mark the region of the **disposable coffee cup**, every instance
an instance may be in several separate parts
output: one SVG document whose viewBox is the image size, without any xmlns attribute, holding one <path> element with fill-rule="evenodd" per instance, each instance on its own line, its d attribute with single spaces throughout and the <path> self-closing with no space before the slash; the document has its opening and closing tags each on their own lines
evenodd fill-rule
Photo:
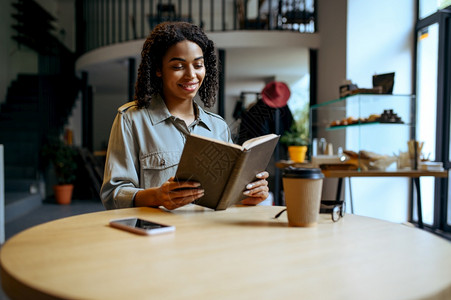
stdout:
<svg viewBox="0 0 451 300">
<path fill-rule="evenodd" d="M 319 214 L 323 180 L 324 176 L 319 168 L 296 168 L 290 167 L 283 170 L 283 185 L 289 226 L 300 227 L 311 227 L 316 226 Z"/>
</svg>

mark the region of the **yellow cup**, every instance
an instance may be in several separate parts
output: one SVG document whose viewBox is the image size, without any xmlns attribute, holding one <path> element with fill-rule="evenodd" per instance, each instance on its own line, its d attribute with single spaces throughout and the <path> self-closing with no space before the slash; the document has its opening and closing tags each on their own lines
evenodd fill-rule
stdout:
<svg viewBox="0 0 451 300">
<path fill-rule="evenodd" d="M 291 160 L 295 162 L 300 163 L 304 162 L 306 153 L 307 151 L 307 146 L 288 146 L 288 150 L 289 154 Z"/>
</svg>

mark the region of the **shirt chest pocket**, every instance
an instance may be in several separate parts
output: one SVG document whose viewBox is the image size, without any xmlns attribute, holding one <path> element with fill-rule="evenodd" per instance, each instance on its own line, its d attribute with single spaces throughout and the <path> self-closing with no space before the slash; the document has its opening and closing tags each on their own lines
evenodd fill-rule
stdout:
<svg viewBox="0 0 451 300">
<path fill-rule="evenodd" d="M 160 186 L 171 177 L 174 176 L 180 159 L 181 153 L 180 151 L 169 151 L 165 152 L 159 152 L 143 155 L 140 160 L 141 164 L 141 187 L 144 188 L 158 187 Z"/>
</svg>

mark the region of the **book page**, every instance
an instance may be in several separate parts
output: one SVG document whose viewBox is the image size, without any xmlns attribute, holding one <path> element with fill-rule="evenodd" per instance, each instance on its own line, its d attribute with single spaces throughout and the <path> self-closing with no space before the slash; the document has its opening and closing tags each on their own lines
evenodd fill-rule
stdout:
<svg viewBox="0 0 451 300">
<path fill-rule="evenodd" d="M 262 136 L 253 138 L 248 140 L 243 143 L 242 147 L 245 149 L 249 149 L 255 146 L 265 142 L 267 141 L 278 137 L 278 135 L 274 134 L 269 134 Z"/>
<path fill-rule="evenodd" d="M 203 136 L 192 133 L 190 134 L 193 136 L 202 139 L 218 143 L 226 145 L 242 150 L 245 149 L 241 146 L 236 144 L 231 143 L 228 143 L 224 141 L 216 139 Z"/>
<path fill-rule="evenodd" d="M 270 135 L 275 138 L 268 137 L 268 138 L 257 139 L 259 140 L 258 144 L 254 144 L 252 148 L 244 151 L 235 165 L 234 169 L 231 173 L 228 183 L 224 190 L 223 196 L 221 198 L 220 205 L 215 209 L 219 210 L 224 209 L 234 204 L 247 197 L 243 193 L 247 184 L 255 180 L 256 178 L 256 174 L 266 169 L 279 139 L 279 135 Z"/>
</svg>

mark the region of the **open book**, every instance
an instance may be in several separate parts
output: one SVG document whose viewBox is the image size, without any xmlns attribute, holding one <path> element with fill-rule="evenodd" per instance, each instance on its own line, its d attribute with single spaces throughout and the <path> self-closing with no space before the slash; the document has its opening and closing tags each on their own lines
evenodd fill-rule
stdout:
<svg viewBox="0 0 451 300">
<path fill-rule="evenodd" d="M 185 181 L 190 180 L 200 182 L 202 187 L 205 191 L 204 196 L 193 203 L 217 210 L 223 210 L 247 197 L 243 193 L 247 184 L 256 180 L 256 174 L 265 170 L 269 162 L 273 152 L 279 139 L 279 135 L 271 134 L 258 137 L 248 140 L 241 146 L 193 134 L 187 136 L 187 138 L 175 177 L 179 181 Z"/>
</svg>

